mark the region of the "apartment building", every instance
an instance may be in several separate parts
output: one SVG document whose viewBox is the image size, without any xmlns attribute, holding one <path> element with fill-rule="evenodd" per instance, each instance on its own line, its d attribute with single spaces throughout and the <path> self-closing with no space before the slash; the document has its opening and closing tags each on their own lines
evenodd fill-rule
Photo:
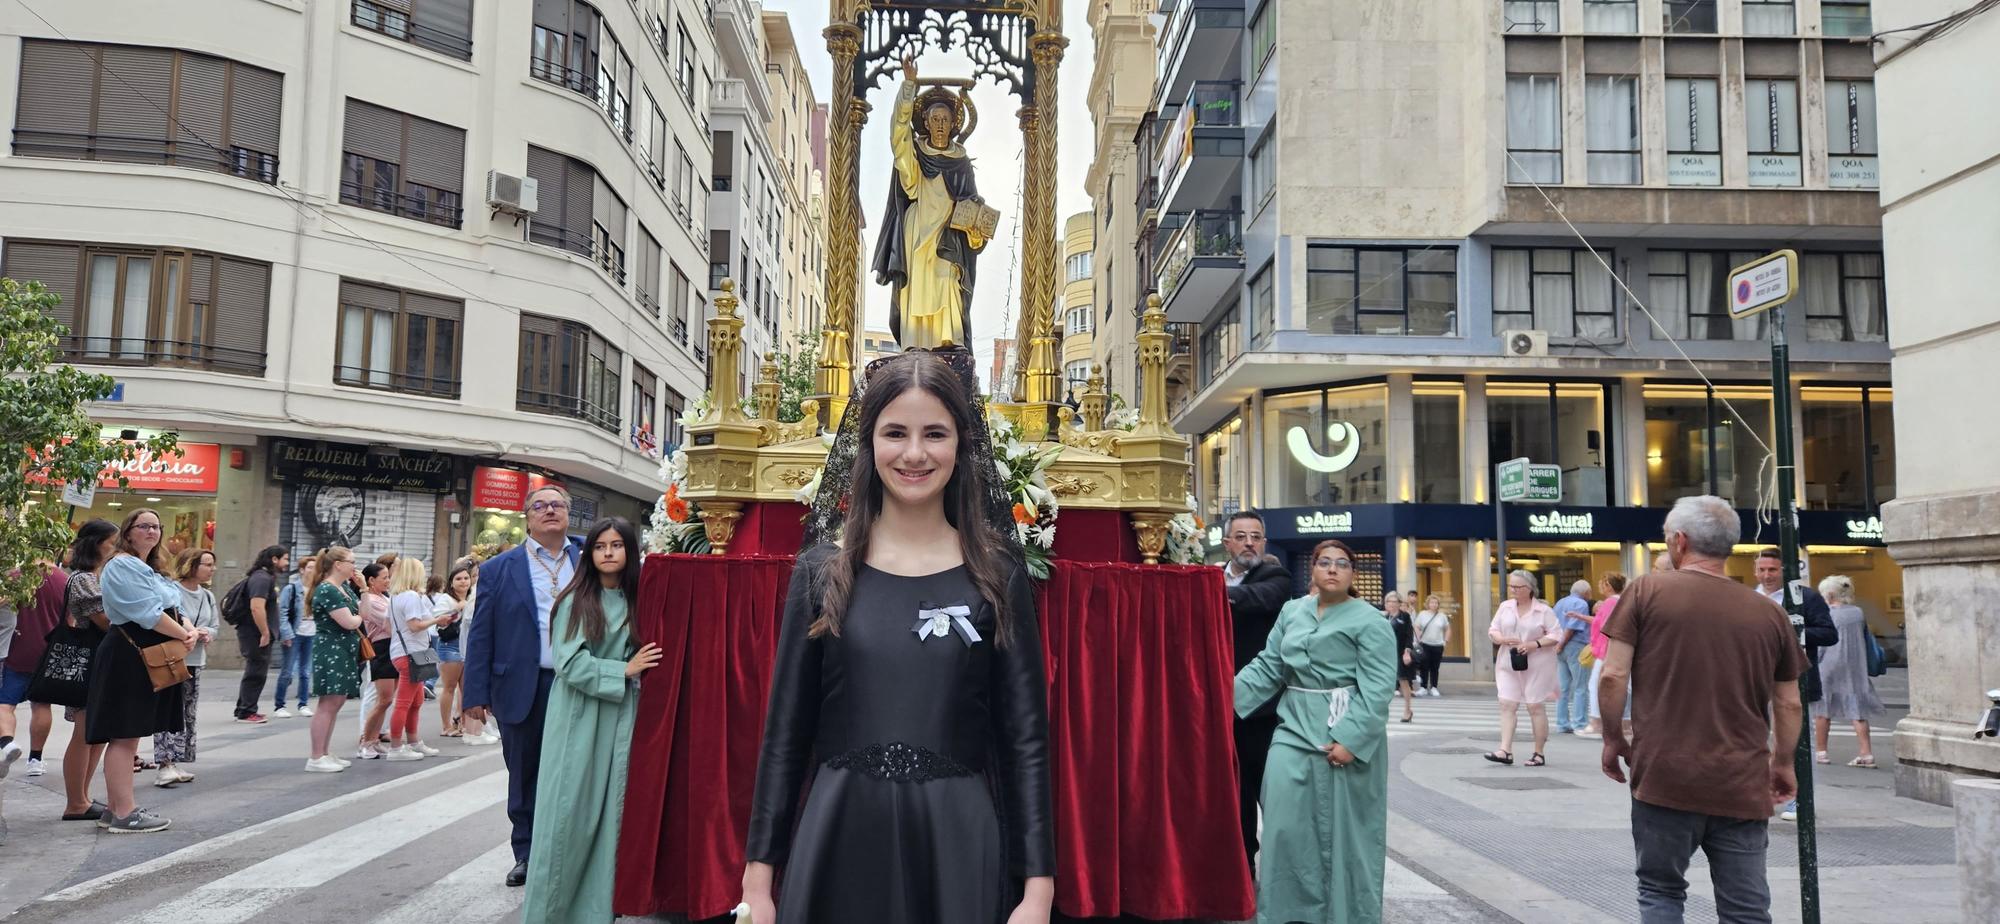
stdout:
<svg viewBox="0 0 2000 924">
<path fill-rule="evenodd" d="M 776 155 L 782 274 L 778 287 L 778 348 L 795 351 L 802 335 L 816 345 L 825 312 L 825 244 L 822 153 L 815 153 L 814 120 L 821 109 L 800 56 L 788 15 L 766 11 L 761 15 L 766 43 L 765 75 L 772 101 L 772 119 L 765 124 L 766 136 Z M 823 146 L 823 129 L 818 136 Z"/>
<path fill-rule="evenodd" d="M 1135 139 L 1153 105 L 1156 37 L 1160 20 L 1154 0 L 1109 0 L 1091 5 L 1086 16 L 1092 37 L 1093 65 L 1086 99 L 1093 121 L 1092 157 L 1086 180 L 1095 222 L 1091 268 L 1095 278 L 1092 359 L 1104 369 L 1107 387 L 1136 402 L 1138 315 L 1153 284 L 1134 267 L 1138 229 L 1146 221 L 1139 192 L 1151 179 L 1152 167 L 1139 161 Z"/>
<path fill-rule="evenodd" d="M 1093 212 L 1085 211 L 1071 216 L 1065 221 L 1062 250 L 1064 275 L 1057 312 L 1062 334 L 1060 354 L 1064 381 L 1062 390 L 1066 399 L 1081 394 L 1096 361 L 1094 351 L 1094 332 L 1096 321 L 1095 278 L 1093 274 L 1095 217 Z"/>
<path fill-rule="evenodd" d="M 711 192 L 709 215 L 709 296 L 718 295 L 724 278 L 734 280 L 743 327 L 743 366 L 738 375 L 745 394 L 762 360 L 777 348 L 785 271 L 783 262 L 784 206 L 783 178 L 767 127 L 779 116 L 766 69 L 767 45 L 761 8 L 748 0 L 718 0 L 705 6 L 717 48 L 717 76 L 711 88 Z"/>
</svg>

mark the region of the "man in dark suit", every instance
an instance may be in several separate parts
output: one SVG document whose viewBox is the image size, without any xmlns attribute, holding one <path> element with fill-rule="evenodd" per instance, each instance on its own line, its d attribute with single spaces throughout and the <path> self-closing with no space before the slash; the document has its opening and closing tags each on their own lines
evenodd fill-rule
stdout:
<svg viewBox="0 0 2000 924">
<path fill-rule="evenodd" d="M 1822 648 L 1838 643 L 1838 632 L 1831 619 L 1830 608 L 1824 598 L 1805 579 L 1806 569 L 1803 559 L 1800 563 L 1801 580 L 1792 583 L 1792 596 L 1798 601 L 1800 618 L 1799 633 L 1808 656 L 1808 667 L 1800 676 L 1798 682 L 1802 700 L 1810 705 L 1821 700 L 1821 687 L 1818 667 Z M 1759 591 L 1781 608 L 1785 606 L 1782 554 L 1778 548 L 1763 548 L 1758 554 L 1753 568 Z M 1796 821 L 1797 799 L 1791 799 L 1780 808 L 1780 819 L 1787 821 Z"/>
<path fill-rule="evenodd" d="M 508 815 L 512 825 L 512 846 L 516 863 L 505 879 L 509 887 L 525 884 L 546 706 L 554 676 L 550 624 L 554 599 L 574 575 L 579 553 L 566 537 L 571 498 L 561 487 L 547 486 L 535 489 L 527 498 L 528 541 L 484 563 L 479 569 L 474 616 L 467 630 L 463 699 L 465 716 L 484 721 L 489 711 L 501 727 L 503 756 L 509 773 Z"/>
<path fill-rule="evenodd" d="M 1262 651 L 1280 609 L 1292 596 L 1293 576 L 1276 558 L 1265 555 L 1266 541 L 1264 521 L 1258 513 L 1246 510 L 1233 514 L 1225 525 L 1223 544 L 1230 557 L 1222 566 L 1232 613 L 1235 669 L 1239 672 Z M 1258 802 L 1267 754 L 1278 719 L 1269 704 L 1247 717 L 1235 720 L 1234 735 L 1239 771 L 1239 808 L 1246 861 L 1253 860 L 1258 848 Z"/>
</svg>

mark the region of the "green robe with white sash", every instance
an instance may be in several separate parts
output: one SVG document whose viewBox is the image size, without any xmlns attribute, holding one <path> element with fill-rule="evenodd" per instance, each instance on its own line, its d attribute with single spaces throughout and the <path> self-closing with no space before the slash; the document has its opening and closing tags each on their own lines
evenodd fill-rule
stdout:
<svg viewBox="0 0 2000 924">
<path fill-rule="evenodd" d="M 1280 723 L 1270 745 L 1261 796 L 1263 826 L 1258 866 L 1257 924 L 1377 924 L 1381 921 L 1386 848 L 1388 757 L 1386 719 L 1397 676 L 1394 630 L 1378 609 L 1354 597 L 1321 611 L 1316 593 L 1284 605 L 1261 653 L 1236 676 L 1234 696 L 1238 716 L 1246 715 L 1277 696 Z M 1332 767 L 1319 747 L 1334 741 L 1346 747 L 1356 759 L 1346 767 Z"/>
</svg>

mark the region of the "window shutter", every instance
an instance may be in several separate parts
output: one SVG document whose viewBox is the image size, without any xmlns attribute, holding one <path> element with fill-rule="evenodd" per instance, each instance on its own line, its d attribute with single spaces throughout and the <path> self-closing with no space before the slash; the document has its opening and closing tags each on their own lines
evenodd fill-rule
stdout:
<svg viewBox="0 0 2000 924">
<path fill-rule="evenodd" d="M 72 243 L 49 243 L 9 241 L 0 255 L 0 274 L 21 282 L 38 281 L 62 300 L 49 313 L 54 319 L 73 330 L 76 326 L 76 306 L 78 299 L 81 252 L 80 245 Z"/>
<path fill-rule="evenodd" d="M 230 61 L 233 82 L 230 103 L 230 136 L 228 144 L 275 156 L 278 150 L 282 104 L 282 77 L 274 72 Z"/>
<path fill-rule="evenodd" d="M 451 37 L 445 43 L 453 46 L 452 50 L 455 54 L 462 49 L 469 50 L 471 42 L 472 0 L 425 0 L 416 7 L 414 19 L 418 27 Z"/>
<path fill-rule="evenodd" d="M 587 165 L 572 158 L 565 158 L 566 207 L 563 220 L 565 229 L 569 232 L 568 248 L 587 256 L 591 237 L 590 225 L 594 217 L 594 188 L 597 184 L 595 172 Z"/>
<path fill-rule="evenodd" d="M 100 145 L 99 160 L 163 164 L 168 119 L 166 110 L 171 98 L 174 51 L 157 48 L 107 45 L 100 48 L 103 69 L 97 130 Z"/>
<path fill-rule="evenodd" d="M 563 155 L 531 145 L 528 149 L 527 164 L 527 175 L 538 181 L 538 212 L 531 218 L 531 240 L 537 231 L 545 229 L 561 229 L 565 227 L 564 216 L 567 206 L 566 185 L 568 161 Z M 560 245 L 560 240 L 542 239 L 540 243 Z"/>
<path fill-rule="evenodd" d="M 521 313 L 520 319 L 522 333 L 549 336 L 560 336 L 562 326 L 560 321 L 554 318 L 527 313 Z"/>
<path fill-rule="evenodd" d="M 409 181 L 439 189 L 457 192 L 463 189 L 465 132 L 459 128 L 416 117 L 409 117 L 407 149 L 404 174 Z"/>
<path fill-rule="evenodd" d="M 218 255 L 216 259 L 215 344 L 219 351 L 215 361 L 221 365 L 233 365 L 259 373 L 263 372 L 269 297 L 270 264 Z"/>
<path fill-rule="evenodd" d="M 608 230 L 614 243 L 623 248 L 625 244 L 626 208 L 622 202 L 599 177 L 593 175 L 593 220 Z"/>
<path fill-rule="evenodd" d="M 403 297 L 403 307 L 405 312 L 413 315 L 457 321 L 462 320 L 464 303 L 460 300 L 447 298 L 416 292 L 404 292 Z"/>
<path fill-rule="evenodd" d="M 400 307 L 400 294 L 398 290 L 350 280 L 342 279 L 340 285 L 340 301 L 342 305 L 353 305 L 380 311 L 397 312 Z"/>
<path fill-rule="evenodd" d="M 665 303 L 660 282 L 662 249 L 656 239 L 642 226 L 640 230 L 640 244 L 638 284 L 650 297 L 657 315 L 659 307 Z"/>
<path fill-rule="evenodd" d="M 570 4 L 569 0 L 535 0 L 534 4 L 533 21 L 535 25 L 542 26 L 566 35 L 569 30 L 569 14 Z"/>
<path fill-rule="evenodd" d="M 221 59 L 200 55 L 184 53 L 179 56 L 179 89 L 175 111 L 177 152 L 181 165 L 200 165 L 208 169 L 221 162 L 221 151 L 225 148 L 224 117 L 227 62 Z"/>
<path fill-rule="evenodd" d="M 402 115 L 391 110 L 355 99 L 347 99 L 342 151 L 401 165 L 402 157 Z"/>
<path fill-rule="evenodd" d="M 43 138 L 34 135 L 42 132 L 84 136 L 91 132 L 91 113 L 98 70 L 95 47 L 90 45 L 29 39 L 23 41 L 15 153 L 33 155 L 46 153 L 73 156 L 69 151 L 48 151 L 31 142 L 40 141 L 54 142 L 68 147 L 81 139 Z"/>
</svg>

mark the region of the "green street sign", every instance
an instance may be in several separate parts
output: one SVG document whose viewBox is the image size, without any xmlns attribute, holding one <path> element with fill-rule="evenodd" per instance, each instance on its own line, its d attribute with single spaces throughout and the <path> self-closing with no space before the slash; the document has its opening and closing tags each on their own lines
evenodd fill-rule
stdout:
<svg viewBox="0 0 2000 924">
<path fill-rule="evenodd" d="M 1560 465 L 1530 465 L 1527 469 L 1527 482 L 1525 496 L 1519 500 L 1530 503 L 1558 503 L 1562 500 L 1561 471 Z"/>
<path fill-rule="evenodd" d="M 1501 501 L 1505 502 L 1522 500 L 1527 495 L 1528 470 L 1531 463 L 1528 458 L 1523 457 L 1499 463 L 1496 469 L 1496 497 Z"/>
<path fill-rule="evenodd" d="M 1524 457 L 1500 463 L 1496 468 L 1496 496 L 1501 502 L 1558 503 L 1562 497 L 1560 465 L 1536 464 Z"/>
</svg>

